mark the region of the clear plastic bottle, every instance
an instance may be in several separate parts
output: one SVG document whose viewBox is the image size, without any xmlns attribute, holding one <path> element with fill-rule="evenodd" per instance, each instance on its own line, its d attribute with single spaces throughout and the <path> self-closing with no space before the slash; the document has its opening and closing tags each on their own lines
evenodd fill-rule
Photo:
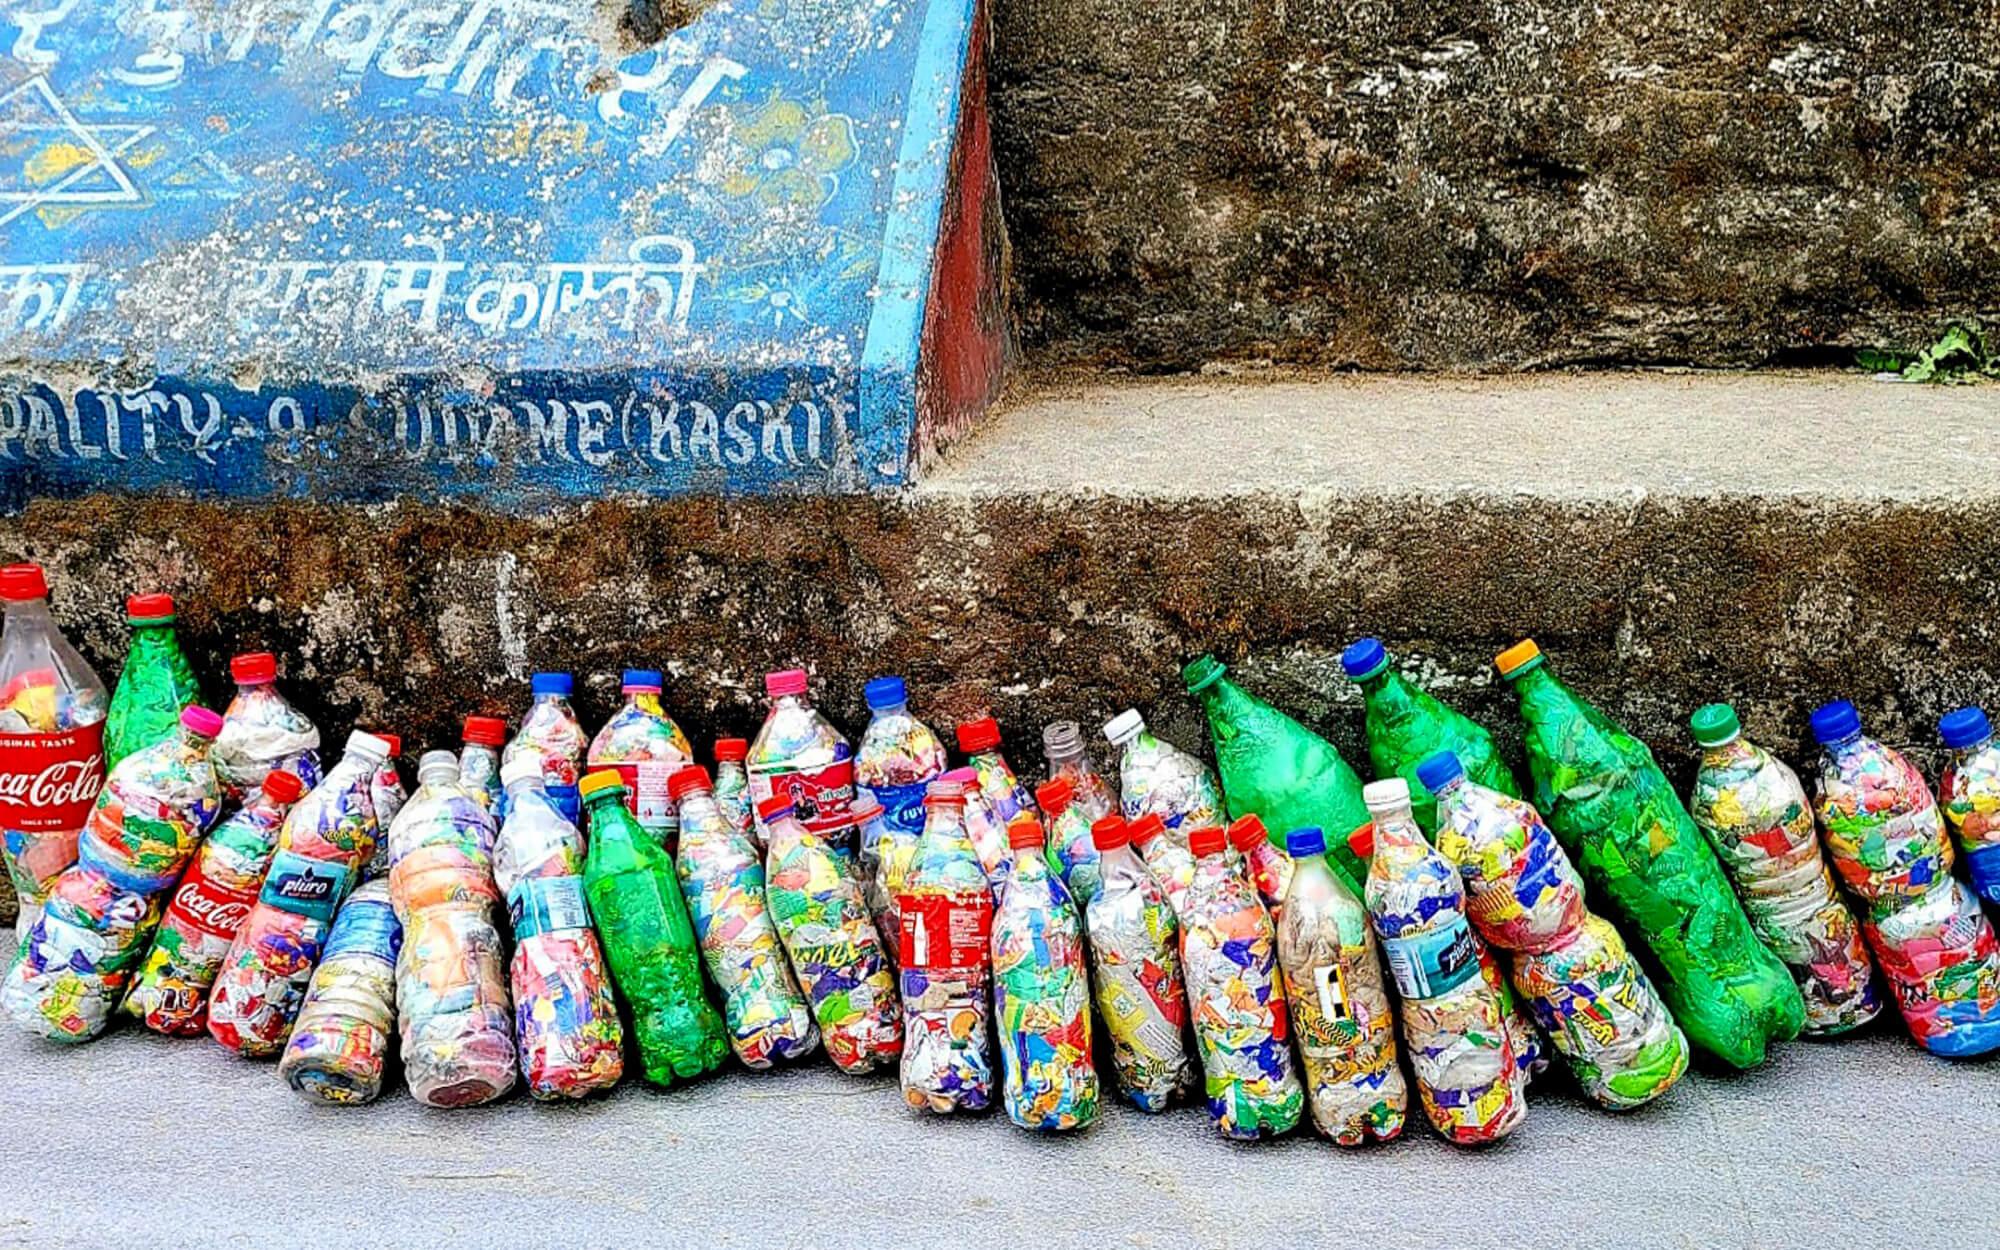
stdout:
<svg viewBox="0 0 2000 1250">
<path fill-rule="evenodd" d="M 258 788 L 268 773 L 274 770 L 293 772 L 311 789 L 321 781 L 319 731 L 312 721 L 294 708 L 276 688 L 276 657 L 266 651 L 235 656 L 229 664 L 237 690 L 224 714 L 225 724 L 212 755 L 227 798 L 237 800 Z"/>
<path fill-rule="evenodd" d="M 714 745 L 716 768 L 714 775 L 714 794 L 718 804 L 729 823 L 743 832 L 761 855 L 763 847 L 761 832 L 756 827 L 750 799 L 748 777 L 745 765 L 749 744 L 747 739 L 730 737 L 717 739 Z"/>
<path fill-rule="evenodd" d="M 624 670 L 621 688 L 625 701 L 591 741 L 587 759 L 590 771 L 611 770 L 617 774 L 628 806 L 640 827 L 672 856 L 678 825 L 667 782 L 671 774 L 693 762 L 689 740 L 662 707 L 663 674 L 656 670 Z"/>
<path fill-rule="evenodd" d="M 1186 847 L 1167 835 L 1165 823 L 1157 813 L 1150 813 L 1126 824 L 1129 843 L 1144 861 L 1146 866 L 1160 884 L 1177 917 L 1184 916 L 1187 892 L 1195 874 L 1195 859 Z"/>
<path fill-rule="evenodd" d="M 1437 753 L 1419 764 L 1420 783 L 1438 802 L 1437 849 L 1458 867 L 1465 887 L 1468 913 L 1488 946 L 1512 952 L 1512 985 L 1529 1004 L 1586 1094 L 1608 1109 L 1627 1110 L 1653 1101 L 1677 1083 L 1688 1067 L 1688 1043 L 1615 928 L 1586 909 L 1582 884 L 1562 849 L 1533 807 L 1523 800 L 1471 783 L 1455 754 Z"/>
<path fill-rule="evenodd" d="M 1287 852 L 1273 845 L 1261 819 L 1253 814 L 1240 817 L 1230 823 L 1226 830 L 1229 846 L 1243 858 L 1244 870 L 1276 924 L 1279 919 L 1284 898 L 1288 892 L 1295 865 Z"/>
<path fill-rule="evenodd" d="M 573 675 L 567 672 L 537 672 L 531 676 L 531 702 L 516 733 L 503 749 L 502 766 L 530 753 L 542 762 L 545 794 L 569 824 L 579 825 L 582 817 L 577 783 L 588 740 L 570 703 L 574 685 Z"/>
<path fill-rule="evenodd" d="M 982 791 L 988 798 L 1003 829 L 1022 811 L 1036 813 L 1035 802 L 1029 789 L 1019 778 L 1004 757 L 999 726 L 993 716 L 987 715 L 958 725 L 956 733 L 959 748 L 968 758 L 968 763 L 977 773 Z"/>
<path fill-rule="evenodd" d="M 1050 780 L 1066 780 L 1072 788 L 1075 803 L 1081 807 L 1088 826 L 1119 810 L 1119 797 L 1095 766 L 1089 754 L 1085 737 L 1076 721 L 1052 722 L 1043 729 L 1043 744 Z"/>
<path fill-rule="evenodd" d="M 199 702 L 199 687 L 192 668 L 180 646 L 175 630 L 176 614 L 172 597 L 164 594 L 136 594 L 126 599 L 126 620 L 132 631 L 132 640 L 110 704 L 105 723 L 105 767 L 108 772 L 130 754 L 176 735 L 180 711 Z"/>
<path fill-rule="evenodd" d="M 1688 804 L 1693 821 L 1713 846 L 1759 939 L 1785 964 L 1803 995 L 1806 1011 L 1805 1034 L 1825 1036 L 1847 1032 L 1876 1017 L 1882 1006 L 1860 927 L 1838 894 L 1818 840 L 1812 808 L 1798 779 L 1789 767 L 1742 736 L 1735 710 L 1724 704 L 1710 704 L 1695 712 L 1689 723 L 1703 754 Z"/>
<path fill-rule="evenodd" d="M 1107 1033 L 1119 1088 L 1133 1105 L 1150 1114 L 1163 1111 L 1193 1087 L 1197 1071 L 1187 1051 L 1188 1006 L 1181 967 L 1179 925 L 1163 888 L 1129 844 L 1129 829 L 1123 817 L 1113 812 L 1092 824 L 1092 838 L 1100 858 L 1100 887 L 1085 909 L 1095 1002 Z"/>
<path fill-rule="evenodd" d="M 55 880 L 76 861 L 79 835 L 104 782 L 106 691 L 97 675 L 60 634 L 48 610 L 46 576 L 37 564 L 15 564 L 0 568 L 0 603 L 4 603 L 4 627 L 0 627 L 0 846 L 20 903 L 15 932 L 25 940 Z"/>
<path fill-rule="evenodd" d="M 883 819 L 876 823 L 879 840 L 875 842 L 872 858 L 864 856 L 863 863 L 872 867 L 873 885 L 867 892 L 887 954 L 897 971 L 897 985 L 901 985 L 901 938 L 902 926 L 900 902 L 921 837 L 921 829 L 911 833 Z M 863 838 L 867 839 L 868 831 L 864 828 Z"/>
<path fill-rule="evenodd" d="M 591 923 L 583 887 L 584 839 L 546 793 L 543 757 L 528 751 L 501 766 L 507 811 L 493 858 L 494 881 L 507 904 L 515 947 L 508 970 L 521 1075 L 531 1096 L 541 1100 L 582 1098 L 613 1087 L 623 1074 L 623 1033 L 603 953 Z"/>
<path fill-rule="evenodd" d="M 1844 700 L 1824 705 L 1813 712 L 1810 726 L 1822 747 L 1815 810 L 1836 872 L 1863 904 L 1862 927 L 1917 1045 L 1932 1053 L 1957 1059 L 2000 1049 L 2000 947 L 1972 892 L 1951 874 L 1953 851 L 1935 800 L 1919 771 L 1900 753 L 1865 735 L 1855 706 Z"/>
<path fill-rule="evenodd" d="M 1184 850 L 1188 829 L 1221 824 L 1228 819 L 1214 773 L 1201 760 L 1153 735 L 1136 709 L 1128 709 L 1111 719 L 1104 727 L 1105 737 L 1119 753 L 1119 776 L 1122 814 L 1130 822 L 1147 815 L 1158 815 L 1171 839 Z"/>
<path fill-rule="evenodd" d="M 864 694 L 872 716 L 854 759 L 854 782 L 883 808 L 890 831 L 916 839 L 924 825 L 923 800 L 927 785 L 949 767 L 945 748 L 931 728 L 908 712 L 906 684 L 901 677 L 887 676 L 869 680 Z"/>
<path fill-rule="evenodd" d="M 1095 1122 L 1099 1108 L 1099 1082 L 1093 1065 L 1088 976 L 1081 919 L 1065 885 L 1049 868 L 1042 827 L 1032 812 L 1021 812 L 1008 827 L 1013 852 L 1012 878 L 995 913 L 992 937 L 995 1013 L 1003 1065 L 1003 1107 L 1010 1120 L 1025 1130 L 1053 1132 L 1084 1128 Z"/>
<path fill-rule="evenodd" d="M 964 823 L 964 786 L 947 775 L 931 783 L 926 800 L 927 820 L 899 902 L 902 925 L 900 959 L 905 1039 L 899 1080 L 906 1100 L 913 1108 L 943 1113 L 988 1108 L 992 1092 L 992 1061 L 988 1050 L 993 902 L 991 888 Z"/>
<path fill-rule="evenodd" d="M 1047 858 L 1051 869 L 1058 873 L 1079 910 L 1086 908 L 1098 889 L 1100 878 L 1099 857 L 1091 837 L 1092 817 L 1076 797 L 1072 780 L 1060 776 L 1036 788 L 1037 802 L 1047 823 Z"/>
<path fill-rule="evenodd" d="M 897 961 L 900 945 L 900 915 L 893 895 L 888 892 L 885 868 L 882 861 L 884 853 L 902 854 L 902 846 L 889 834 L 885 810 L 869 796 L 862 794 L 851 810 L 851 817 L 858 834 L 856 876 L 866 908 L 874 923 L 890 968 L 892 984 L 900 984 L 900 969 Z M 910 838 L 908 846 L 913 854 L 915 838 Z"/>
<path fill-rule="evenodd" d="M 487 716 L 467 716 L 463 726 L 463 745 L 459 758 L 460 784 L 492 812 L 496 823 L 505 820 L 505 790 L 500 776 L 502 748 L 506 740 L 506 723 L 502 718 Z"/>
<path fill-rule="evenodd" d="M 1299 1050 L 1307 1104 L 1318 1132 L 1344 1147 L 1391 1140 L 1400 1135 L 1406 1119 L 1407 1089 L 1397 1058 L 1393 1012 L 1367 910 L 1326 863 L 1324 831 L 1309 826 L 1288 834 L 1288 854 L 1295 865 L 1277 922 L 1278 955 Z"/>
<path fill-rule="evenodd" d="M 386 746 L 388 754 L 371 780 L 369 788 L 370 800 L 375 812 L 379 829 L 385 833 L 409 798 L 397 763 L 402 753 L 402 743 L 399 735 L 383 732 L 375 734 Z M 364 880 L 387 875 L 388 861 L 385 855 L 372 857 L 364 867 Z"/>
<path fill-rule="evenodd" d="M 349 736 L 342 759 L 288 813 L 256 904 L 234 939 L 210 997 L 209 1032 L 219 1043 L 248 1057 L 273 1057 L 283 1048 L 340 901 L 374 855 L 380 833 L 370 795 L 371 783 L 388 756 L 388 744 L 374 735 L 356 731 Z"/>
<path fill-rule="evenodd" d="M 940 777 L 958 787 L 963 810 L 961 820 L 996 899 L 1011 872 L 1012 851 L 1008 845 L 1004 824 L 983 791 L 975 769 L 968 766 L 948 771 Z"/>
<path fill-rule="evenodd" d="M 851 855 L 855 848 L 843 839 L 853 831 L 847 815 L 855 797 L 853 751 L 847 739 L 816 709 L 808 696 L 808 676 L 803 669 L 788 669 L 767 674 L 765 681 L 768 704 L 767 716 L 751 744 L 746 761 L 753 812 L 774 796 L 789 798 L 796 818 L 808 829 L 832 840 Z"/>
<path fill-rule="evenodd" d="M 516 1080 L 516 1054 L 502 935 L 495 915 L 501 899 L 493 874 L 492 850 L 498 834 L 490 811 L 460 780 L 460 763 L 449 751 L 431 751 L 420 759 L 417 788 L 388 831 L 390 897 L 405 931 L 396 976 L 403 1065 L 411 1096 L 425 1105 L 446 1109 L 490 1102 L 510 1091 Z"/>
<path fill-rule="evenodd" d="M 1408 784 L 1399 778 L 1369 783 L 1363 795 L 1374 820 L 1349 838 L 1356 851 L 1370 863 L 1366 903 L 1399 996 L 1404 1039 L 1422 1103 L 1435 1130 L 1454 1144 L 1473 1145 L 1497 1141 L 1512 1133 L 1526 1116 L 1527 1100 L 1503 996 L 1481 973 L 1481 946 L 1466 917 L 1465 893 L 1456 868 L 1426 843 L 1409 807 Z"/>
<path fill-rule="evenodd" d="M 1975 706 L 1947 712 L 1939 721 L 1940 737 L 1953 756 L 1940 781 L 1939 800 L 1947 823 L 1965 857 L 1975 891 L 1989 904 L 2000 906 L 2000 747 L 1996 747 L 1987 714 Z"/>
<path fill-rule="evenodd" d="M 396 966 L 404 932 L 391 904 L 388 880 L 379 878 L 360 885 L 340 908 L 280 1061 L 278 1072 L 293 1089 L 311 1101 L 333 1105 L 357 1105 L 373 1101 L 380 1093 L 396 1026 Z"/>
<path fill-rule="evenodd" d="M 255 905 L 286 814 L 304 793 L 303 784 L 294 774 L 274 770 L 249 802 L 217 827 L 202 843 L 196 858 L 174 890 L 149 952 L 124 1002 L 125 1009 L 153 1031 L 172 1036 L 198 1036 L 206 1031 L 208 996 L 237 933 Z"/>
<path fill-rule="evenodd" d="M 710 979 L 719 988 L 732 1048 L 743 1065 L 758 1071 L 811 1054 L 818 1047 L 818 1032 L 810 1006 L 792 971 L 768 907 L 765 865 L 745 832 L 731 822 L 714 797 L 706 771 L 694 765 L 677 772 L 668 783 L 680 817 L 681 836 L 675 865 Z"/>
<path fill-rule="evenodd" d="M 78 1042 L 93 1039 L 105 1029 L 150 946 L 164 901 L 192 857 L 219 808 L 220 791 L 208 754 L 222 721 L 214 711 L 194 706 L 181 711 L 179 734 L 125 758 L 104 784 L 80 839 L 78 860 L 55 881 L 41 915 L 21 943 L 0 991 L 8 1013 L 22 1026 L 51 1041 Z"/>
</svg>

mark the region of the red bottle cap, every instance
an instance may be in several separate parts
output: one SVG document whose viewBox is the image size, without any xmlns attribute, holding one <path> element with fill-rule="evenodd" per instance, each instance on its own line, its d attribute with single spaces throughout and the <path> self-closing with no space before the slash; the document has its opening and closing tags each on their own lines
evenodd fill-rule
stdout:
<svg viewBox="0 0 2000 1250">
<path fill-rule="evenodd" d="M 1093 846 L 1101 852 L 1127 845 L 1130 840 L 1129 828 L 1120 814 L 1113 813 L 1096 820 L 1091 827 L 1091 838 Z"/>
<path fill-rule="evenodd" d="M 957 741 L 961 751 L 971 754 L 998 748 L 1002 742 L 996 719 L 989 715 L 960 724 L 956 730 Z"/>
<path fill-rule="evenodd" d="M 1149 814 L 1128 825 L 1129 840 L 1131 845 L 1142 848 L 1154 838 L 1164 834 L 1165 826 L 1162 818 L 1156 814 Z"/>
<path fill-rule="evenodd" d="M 793 809 L 792 799 L 782 796 L 773 796 L 758 805 L 756 813 L 759 820 L 767 824 L 791 816 Z"/>
<path fill-rule="evenodd" d="M 0 600 L 16 602 L 47 598 L 47 585 L 44 572 L 40 565 L 29 563 L 21 563 L 0 567 Z"/>
<path fill-rule="evenodd" d="M 1051 820 L 1065 811 L 1074 798 L 1074 787 L 1067 778 L 1056 778 L 1037 787 L 1034 792 L 1038 805 Z"/>
<path fill-rule="evenodd" d="M 803 695 L 807 690 L 808 676 L 804 669 L 785 669 L 766 674 L 765 685 L 767 696 L 772 697 Z"/>
<path fill-rule="evenodd" d="M 747 756 L 748 740 L 738 737 L 716 739 L 714 746 L 714 755 L 717 762 L 742 762 Z"/>
<path fill-rule="evenodd" d="M 1191 831 L 1189 835 L 1189 848 L 1192 854 L 1199 858 L 1221 853 L 1227 843 L 1227 836 L 1222 827 L 1210 825 Z"/>
<path fill-rule="evenodd" d="M 276 674 L 275 656 L 268 652 L 239 654 L 230 661 L 230 670 L 233 680 L 240 685 L 266 684 L 275 680 Z"/>
<path fill-rule="evenodd" d="M 282 805 L 288 805 L 300 799 L 306 791 L 301 779 L 293 773 L 275 769 L 267 775 L 262 785 L 262 792 L 267 799 Z"/>
<path fill-rule="evenodd" d="M 1015 816 L 1007 825 L 1007 835 L 1010 848 L 1017 850 L 1044 847 L 1046 842 L 1046 835 L 1039 822 L 1033 815 L 1023 812 Z"/>
<path fill-rule="evenodd" d="M 668 789 L 670 798 L 677 804 L 689 793 L 699 790 L 708 790 L 713 785 L 707 769 L 697 765 L 691 765 L 675 771 L 668 779 Z"/>
<path fill-rule="evenodd" d="M 1360 858 L 1365 860 L 1371 856 L 1375 834 L 1375 828 L 1372 821 L 1363 824 L 1349 833 L 1346 838 L 1347 843 L 1352 851 Z"/>
<path fill-rule="evenodd" d="M 1261 820 L 1254 814 L 1246 814 L 1230 824 L 1227 829 L 1227 841 L 1240 852 L 1247 853 L 1259 842 L 1267 841 L 1267 831 Z"/>
<path fill-rule="evenodd" d="M 402 740 L 398 734 L 378 731 L 373 734 L 382 740 L 388 747 L 388 758 L 392 762 L 402 754 Z"/>
<path fill-rule="evenodd" d="M 507 724 L 502 718 L 487 716 L 468 716 L 464 723 L 463 739 L 466 743 L 497 747 L 505 744 L 507 733 Z"/>
<path fill-rule="evenodd" d="M 126 614 L 128 623 L 135 624 L 172 621 L 176 614 L 172 596 L 165 594 L 151 593 L 130 595 L 126 601 Z"/>
</svg>

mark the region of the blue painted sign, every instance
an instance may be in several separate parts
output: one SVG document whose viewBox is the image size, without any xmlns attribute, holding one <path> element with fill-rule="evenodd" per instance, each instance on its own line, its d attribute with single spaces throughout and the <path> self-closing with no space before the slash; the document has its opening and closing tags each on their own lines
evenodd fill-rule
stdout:
<svg viewBox="0 0 2000 1250">
<path fill-rule="evenodd" d="M 541 0 L 21 0 L 0 17 L 0 506 L 109 487 L 356 500 L 466 496 L 494 506 L 625 491 L 857 489 L 904 480 L 916 431 L 920 355 L 941 230 L 947 230 L 976 0 L 723 0 L 677 31 L 649 30 L 648 9 Z"/>
</svg>

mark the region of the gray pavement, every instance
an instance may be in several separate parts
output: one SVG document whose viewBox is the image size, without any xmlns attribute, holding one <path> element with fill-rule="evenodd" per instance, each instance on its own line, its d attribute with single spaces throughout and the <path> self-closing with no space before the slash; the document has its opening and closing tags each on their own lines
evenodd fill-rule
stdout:
<svg viewBox="0 0 2000 1250">
<path fill-rule="evenodd" d="M 1070 1140 L 1031 1137 L 995 1115 L 968 1121 L 922 1117 L 903 1108 L 892 1079 L 846 1079 L 823 1063 L 779 1075 L 738 1073 L 665 1094 L 630 1085 L 588 1106 L 546 1107 L 520 1098 L 457 1113 L 424 1110 L 396 1088 L 371 1107 L 334 1110 L 304 1104 L 266 1066 L 237 1060 L 205 1040 L 169 1042 L 126 1027 L 84 1048 L 54 1048 L 0 1021 L 0 1129 L 12 1175 L 0 1192 L 0 1246 L 573 1247 L 1183 1246 L 1555 1247 L 1986 1250 L 2000 1243 L 2000 1210 L 1985 1191 L 2000 1125 L 2000 1063 L 1950 1064 L 1921 1055 L 1892 1027 L 1838 1043 L 1793 1043 L 1753 1074 L 1693 1074 L 1656 1106 L 1622 1117 L 1590 1109 L 1556 1079 L 1537 1085 L 1528 1122 L 1510 1143 L 1480 1153 L 1454 1150 L 1416 1126 L 1388 1147 L 1348 1153 L 1306 1136 L 1253 1145 L 1223 1143 L 1193 1108 L 1151 1118 L 1115 1105 L 1093 1130 Z"/>
</svg>

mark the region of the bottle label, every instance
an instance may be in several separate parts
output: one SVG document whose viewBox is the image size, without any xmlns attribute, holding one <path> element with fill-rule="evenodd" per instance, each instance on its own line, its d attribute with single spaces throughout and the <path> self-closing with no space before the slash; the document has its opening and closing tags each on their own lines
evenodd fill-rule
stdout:
<svg viewBox="0 0 2000 1250">
<path fill-rule="evenodd" d="M 324 950 L 323 961 L 330 962 L 342 955 L 365 954 L 395 964 L 402 943 L 403 931 L 390 904 L 375 898 L 358 898 L 342 910 Z"/>
<path fill-rule="evenodd" d="M 1421 999 L 1435 997 L 1455 988 L 1477 974 L 1479 969 L 1477 940 L 1464 916 L 1460 915 L 1440 929 L 1383 939 L 1383 953 L 1398 990 L 1403 997 Z"/>
<path fill-rule="evenodd" d="M 590 923 L 582 879 L 577 876 L 526 878 L 518 883 L 509 900 L 510 915 L 516 941 L 524 941 L 539 934 L 588 928 Z"/>
<path fill-rule="evenodd" d="M 861 787 L 883 808 L 885 825 L 890 829 L 913 839 L 920 836 L 925 822 L 923 803 L 928 784 L 920 782 L 912 785 L 896 786 L 873 786 Z"/>
<path fill-rule="evenodd" d="M 331 917 L 348 883 L 349 871 L 343 864 L 312 859 L 290 850 L 280 850 L 274 858 L 260 895 L 261 900 L 281 910 L 326 922 Z"/>
<path fill-rule="evenodd" d="M 104 783 L 104 724 L 100 722 L 56 733 L 0 733 L 0 828 L 28 833 L 66 833 L 81 830 Z"/>
<path fill-rule="evenodd" d="M 627 808 L 641 826 L 658 839 L 670 835 L 679 828 L 675 809 L 666 780 L 681 765 L 671 761 L 641 760 L 606 765 L 618 773 L 627 791 L 625 800 Z"/>
<path fill-rule="evenodd" d="M 803 827 L 812 832 L 828 834 L 848 827 L 855 791 L 852 759 L 843 759 L 816 770 L 797 770 L 757 771 L 750 776 L 750 792 L 753 798 L 752 811 L 774 796 L 786 797 L 792 803 L 795 817 Z"/>
<path fill-rule="evenodd" d="M 193 930 L 227 940 L 233 938 L 247 918 L 257 899 L 256 892 L 219 886 L 204 875 L 202 857 L 198 856 L 175 890 L 169 914 L 178 918 Z"/>
<path fill-rule="evenodd" d="M 900 901 L 901 931 L 900 944 L 901 966 L 934 974 L 977 972 L 988 962 L 992 912 L 989 900 L 979 896 L 926 894 L 921 896 L 903 895 Z"/>
</svg>

